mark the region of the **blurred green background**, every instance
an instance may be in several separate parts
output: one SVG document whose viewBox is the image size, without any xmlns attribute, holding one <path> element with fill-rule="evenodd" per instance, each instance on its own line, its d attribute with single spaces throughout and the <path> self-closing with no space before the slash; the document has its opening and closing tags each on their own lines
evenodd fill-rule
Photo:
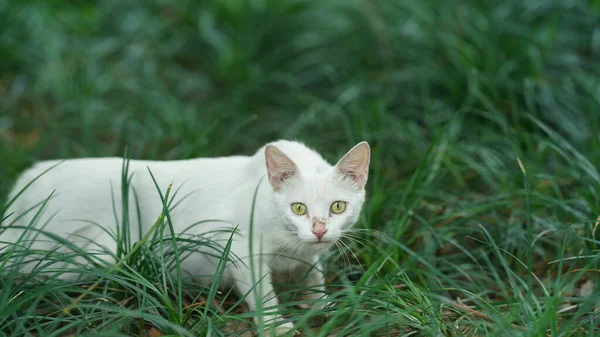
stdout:
<svg viewBox="0 0 600 337">
<path fill-rule="evenodd" d="M 430 0 L 384 1 L 276 1 L 272 0 L 172 1 L 39 1 L 0 1 L 0 124 L 3 192 L 9 179 L 35 159 L 45 158 L 122 155 L 125 143 L 131 143 L 134 157 L 168 159 L 248 153 L 276 137 L 302 139 L 322 152 L 336 155 L 361 138 L 373 142 L 386 166 L 398 173 L 410 173 L 440 130 L 452 123 L 452 131 L 444 136 L 449 143 L 479 144 L 499 151 L 513 165 L 518 150 L 533 150 L 537 142 L 530 134 L 540 131 L 526 115 L 536 116 L 582 150 L 598 145 L 600 56 L 599 3 L 579 0 L 439 1 Z"/>
<path fill-rule="evenodd" d="M 368 140 L 373 150 L 368 200 L 358 227 L 383 232 L 393 240 L 375 242 L 382 251 L 390 251 L 415 280 L 421 271 L 437 282 L 437 290 L 450 287 L 466 297 L 476 293 L 481 309 L 494 319 L 528 327 L 538 324 L 540 335 L 564 318 L 564 330 L 573 333 L 592 329 L 594 318 L 581 323 L 592 303 L 574 316 L 563 317 L 538 311 L 539 284 L 532 281 L 530 271 L 545 279 L 557 279 L 556 294 L 572 280 L 561 277 L 563 268 L 594 268 L 600 247 L 600 173 L 600 1 L 568 0 L 371 0 L 284 1 L 266 0 L 130 0 L 126 1 L 0 0 L 0 196 L 4 196 L 18 173 L 39 159 L 122 155 L 128 145 L 134 158 L 164 160 L 252 153 L 266 142 L 281 138 L 302 140 L 333 162 L 359 140 Z M 355 253 L 366 267 L 380 256 L 369 249 Z M 387 283 L 400 282 L 394 264 L 381 270 Z M 577 255 L 590 257 L 559 265 L 555 261 Z M 518 302 L 517 308 L 497 307 Z M 597 275 L 580 275 L 582 282 Z M 523 283 L 513 281 L 516 274 Z"/>
</svg>

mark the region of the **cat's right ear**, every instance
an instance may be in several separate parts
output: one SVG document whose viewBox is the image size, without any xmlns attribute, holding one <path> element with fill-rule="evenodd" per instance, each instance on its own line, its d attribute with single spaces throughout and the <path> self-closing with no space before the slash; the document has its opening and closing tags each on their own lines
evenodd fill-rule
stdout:
<svg viewBox="0 0 600 337">
<path fill-rule="evenodd" d="M 298 171 L 296 164 L 280 150 L 276 146 L 268 144 L 265 148 L 265 156 L 268 178 L 274 190 L 278 191 L 285 180 L 295 176 Z"/>
<path fill-rule="evenodd" d="M 367 142 L 363 141 L 355 146 L 342 157 L 336 165 L 337 171 L 356 182 L 358 186 L 362 189 L 365 187 L 368 177 L 370 158 L 370 148 Z"/>
</svg>

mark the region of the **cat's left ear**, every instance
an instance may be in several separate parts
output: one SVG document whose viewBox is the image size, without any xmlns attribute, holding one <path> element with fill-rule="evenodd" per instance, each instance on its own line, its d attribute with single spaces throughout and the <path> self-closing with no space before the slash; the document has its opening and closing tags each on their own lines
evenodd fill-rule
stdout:
<svg viewBox="0 0 600 337">
<path fill-rule="evenodd" d="M 342 157 L 335 167 L 338 172 L 354 180 L 361 189 L 365 187 L 367 181 L 370 161 L 370 148 L 367 142 L 363 141 L 355 146 Z"/>
<path fill-rule="evenodd" d="M 296 165 L 293 161 L 274 145 L 268 144 L 265 149 L 265 155 L 268 177 L 271 184 L 274 190 L 278 191 L 285 180 L 286 180 L 297 175 L 298 169 Z"/>
</svg>

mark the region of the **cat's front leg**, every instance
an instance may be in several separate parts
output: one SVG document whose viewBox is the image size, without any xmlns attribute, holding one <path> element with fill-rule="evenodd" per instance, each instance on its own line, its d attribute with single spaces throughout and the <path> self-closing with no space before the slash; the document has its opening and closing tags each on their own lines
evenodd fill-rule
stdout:
<svg viewBox="0 0 600 337">
<path fill-rule="evenodd" d="M 270 271 L 265 264 L 260 270 L 255 271 L 254 275 L 255 281 L 252 281 L 252 276 L 249 270 L 244 268 L 236 268 L 232 271 L 235 281 L 235 287 L 240 295 L 246 295 L 245 301 L 251 311 L 257 311 L 258 307 L 258 301 L 261 301 L 262 312 L 257 312 L 253 319 L 256 326 L 260 325 L 259 315 L 263 315 L 263 320 L 265 336 L 286 336 L 292 331 L 296 331 L 292 322 L 279 323 L 284 319 L 282 315 L 277 307 L 279 304 L 272 285 L 272 277 Z M 264 315 L 265 311 L 269 311 L 269 315 Z M 274 315 L 270 313 L 274 311 Z"/>
<path fill-rule="evenodd" d="M 318 310 L 324 308 L 328 306 L 326 290 L 325 285 L 325 277 L 323 271 L 322 264 L 315 258 L 306 278 L 304 281 L 304 286 L 308 289 L 305 294 L 305 298 L 316 302 L 311 306 Z M 303 309 L 308 309 L 311 307 L 307 304 L 302 304 L 298 306 Z"/>
</svg>

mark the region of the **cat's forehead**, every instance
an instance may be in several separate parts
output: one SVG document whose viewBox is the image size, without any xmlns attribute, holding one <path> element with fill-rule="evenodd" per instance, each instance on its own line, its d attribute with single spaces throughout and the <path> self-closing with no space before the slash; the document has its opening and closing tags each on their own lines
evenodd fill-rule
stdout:
<svg viewBox="0 0 600 337">
<path fill-rule="evenodd" d="M 317 184 L 321 183 L 325 183 L 332 180 L 333 167 L 325 163 L 321 164 L 313 165 L 301 168 L 299 173 L 301 178 L 306 182 L 311 182 Z"/>
<path fill-rule="evenodd" d="M 351 191 L 341 181 L 340 177 L 336 175 L 334 169 L 330 167 L 325 167 L 320 171 L 315 170 L 309 173 L 301 174 L 299 178 L 289 191 L 290 197 L 301 197 L 307 200 L 319 200 L 324 199 L 328 200 L 332 198 L 342 198 L 347 196 Z"/>
</svg>

